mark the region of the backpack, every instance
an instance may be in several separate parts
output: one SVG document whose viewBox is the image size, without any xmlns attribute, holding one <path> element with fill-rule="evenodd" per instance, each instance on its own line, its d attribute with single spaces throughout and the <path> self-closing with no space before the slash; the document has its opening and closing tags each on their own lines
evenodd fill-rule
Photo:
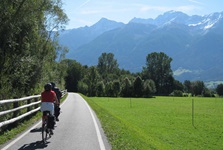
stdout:
<svg viewBox="0 0 223 150">
<path fill-rule="evenodd" d="M 58 99 L 59 101 L 62 95 L 61 90 L 60 92 L 59 88 L 56 87 L 52 89 L 56 94 L 56 95 Z"/>
<path fill-rule="evenodd" d="M 47 128 L 54 129 L 55 121 L 55 120 L 54 116 L 50 115 L 49 114 L 48 119 Z"/>
</svg>

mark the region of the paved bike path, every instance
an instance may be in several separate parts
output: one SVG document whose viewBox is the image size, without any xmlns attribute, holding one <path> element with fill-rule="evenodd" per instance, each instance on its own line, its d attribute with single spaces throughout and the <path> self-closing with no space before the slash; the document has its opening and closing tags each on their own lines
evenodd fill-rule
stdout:
<svg viewBox="0 0 223 150">
<path fill-rule="evenodd" d="M 110 150 L 111 148 L 103 132 L 99 122 L 94 113 L 90 108 L 85 101 L 79 94 L 73 93 L 69 93 L 67 98 L 60 108 L 62 112 L 59 117 L 60 121 L 56 125 L 53 136 L 48 140 L 47 144 L 43 144 L 41 141 L 41 124 L 40 122 L 27 131 L 18 138 L 5 145 L 2 149 L 15 150 L 32 150 L 37 149 L 62 150 L 60 149 L 67 150 Z"/>
</svg>

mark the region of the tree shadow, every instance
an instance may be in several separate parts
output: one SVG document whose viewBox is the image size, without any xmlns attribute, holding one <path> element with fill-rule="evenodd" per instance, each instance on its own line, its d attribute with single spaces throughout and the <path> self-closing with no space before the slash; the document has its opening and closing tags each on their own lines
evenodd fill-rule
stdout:
<svg viewBox="0 0 223 150">
<path fill-rule="evenodd" d="M 50 142 L 45 143 L 42 141 L 38 141 L 28 144 L 26 144 L 19 148 L 18 150 L 29 150 L 42 149 L 46 148 Z"/>
</svg>

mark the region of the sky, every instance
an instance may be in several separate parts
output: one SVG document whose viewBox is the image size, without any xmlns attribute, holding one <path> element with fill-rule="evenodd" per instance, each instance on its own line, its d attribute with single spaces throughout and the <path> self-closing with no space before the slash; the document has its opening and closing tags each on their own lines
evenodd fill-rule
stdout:
<svg viewBox="0 0 223 150">
<path fill-rule="evenodd" d="M 166 12 L 172 10 L 176 11 L 180 11 L 189 15 L 207 15 L 216 12 L 223 12 L 223 0 L 62 0 L 63 4 L 63 8 L 69 19 L 66 29 L 70 29 L 93 25 L 97 22 L 102 18 L 107 18 L 107 19 L 125 23 L 126 25 L 133 17 L 146 19 L 151 18 L 155 19 L 159 15 L 161 15 Z"/>
</svg>

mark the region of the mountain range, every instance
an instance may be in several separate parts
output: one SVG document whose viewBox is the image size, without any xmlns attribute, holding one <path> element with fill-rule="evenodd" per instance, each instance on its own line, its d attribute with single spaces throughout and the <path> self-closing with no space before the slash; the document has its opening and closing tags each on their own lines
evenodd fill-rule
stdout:
<svg viewBox="0 0 223 150">
<path fill-rule="evenodd" d="M 196 15 L 190 16 L 184 13 L 176 11 L 169 11 L 153 19 L 134 18 L 126 24 L 110 20 L 103 18 L 93 25 L 67 30 L 60 33 L 59 39 L 59 43 L 69 48 L 69 51 L 66 57 L 77 61 L 84 65 L 92 66 L 97 64 L 99 56 L 104 52 L 109 53 L 109 52 L 113 53 L 119 64 L 119 68 L 131 71 L 132 72 L 141 72 L 142 68 L 146 66 L 146 56 L 153 52 L 163 52 L 173 59 L 171 66 L 175 79 L 182 81 L 187 80 L 218 81 L 223 81 L 223 12 L 218 12 L 207 15 L 201 16 Z"/>
</svg>

